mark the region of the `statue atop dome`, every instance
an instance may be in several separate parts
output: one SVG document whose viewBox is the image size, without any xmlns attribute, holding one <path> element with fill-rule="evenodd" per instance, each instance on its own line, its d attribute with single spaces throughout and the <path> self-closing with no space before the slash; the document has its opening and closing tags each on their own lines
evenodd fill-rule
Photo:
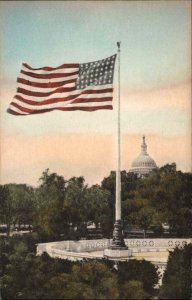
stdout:
<svg viewBox="0 0 192 300">
<path fill-rule="evenodd" d="M 144 155 L 148 155 L 147 152 L 147 146 L 145 142 L 145 136 L 143 136 L 143 143 L 141 145 L 141 153 Z"/>
<path fill-rule="evenodd" d="M 139 177 L 142 177 L 151 172 L 152 170 L 157 169 L 157 166 L 155 162 L 149 155 L 147 152 L 147 145 L 145 142 L 145 136 L 143 136 L 142 139 L 143 140 L 141 146 L 141 152 L 137 158 L 132 162 L 131 167 L 129 171 L 134 173 L 138 174 Z"/>
</svg>

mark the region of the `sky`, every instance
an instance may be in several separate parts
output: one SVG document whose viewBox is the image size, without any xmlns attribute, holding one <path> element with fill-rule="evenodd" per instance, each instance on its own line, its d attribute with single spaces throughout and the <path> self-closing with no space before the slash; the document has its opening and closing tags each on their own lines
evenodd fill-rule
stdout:
<svg viewBox="0 0 192 300">
<path fill-rule="evenodd" d="M 115 69 L 114 84 L 114 110 L 110 111 L 82 112 L 65 112 L 55 111 L 50 113 L 20 117 L 9 115 L 6 110 L 16 91 L 16 80 L 23 61 L 35 68 L 46 66 L 56 67 L 64 63 L 84 63 L 102 59 L 112 55 L 117 52 L 116 42 L 121 40 L 121 79 L 120 83 L 121 95 L 121 168 L 128 171 L 134 158 L 139 154 L 143 134 L 145 134 L 149 154 L 156 162 L 159 167 L 167 163 L 176 162 L 178 171 L 191 172 L 191 1 L 9 1 L 0 1 L 1 16 L 0 75 L 0 97 L 1 113 L 0 117 L 1 143 L 1 184 L 10 183 L 25 183 L 36 186 L 43 171 L 48 168 L 67 179 L 73 176 L 84 176 L 86 182 L 90 185 L 100 183 L 115 167 L 116 156 L 115 151 L 115 139 L 117 118 L 116 111 L 118 80 L 117 64 Z"/>
</svg>

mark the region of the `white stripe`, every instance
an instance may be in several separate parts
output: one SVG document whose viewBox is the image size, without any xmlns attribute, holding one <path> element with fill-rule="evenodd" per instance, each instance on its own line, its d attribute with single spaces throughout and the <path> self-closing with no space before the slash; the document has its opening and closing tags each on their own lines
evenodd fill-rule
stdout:
<svg viewBox="0 0 192 300">
<path fill-rule="evenodd" d="M 31 110 L 49 109 L 63 107 L 91 107 L 96 106 L 94 107 L 100 106 L 111 105 L 112 101 L 98 102 L 80 103 L 73 103 L 74 99 L 73 101 L 67 102 L 62 102 L 55 104 L 56 103 L 40 106 L 33 106 L 23 103 L 22 103 L 19 101 L 13 101 L 24 108 L 27 108 Z M 13 110 L 16 108 L 10 104 L 10 108 Z"/>
<path fill-rule="evenodd" d="M 66 67 L 61 69 L 49 71 L 41 70 L 31 70 L 27 68 L 23 65 L 22 68 L 22 70 L 27 72 L 31 72 L 35 74 L 47 74 L 62 73 L 71 73 L 75 72 L 79 70 L 79 67 L 75 68 L 68 68 Z"/>
<path fill-rule="evenodd" d="M 49 96 L 45 97 L 29 96 L 22 93 L 18 93 L 15 95 L 19 95 L 26 99 L 30 100 L 39 101 L 39 102 L 53 98 L 56 98 L 67 97 L 71 95 L 82 95 L 83 98 L 84 96 L 85 98 L 86 94 L 82 94 L 82 92 L 86 90 L 90 90 L 95 91 L 104 89 L 108 88 L 112 88 L 112 86 L 111 84 L 107 84 L 109 85 L 95 86 L 91 87 L 91 86 L 88 87 L 83 90 L 77 90 L 69 92 L 55 93 Z M 95 96 L 93 97 L 96 97 L 100 95 L 104 95 L 108 93 L 103 93 L 101 94 L 90 94 Z"/>
<path fill-rule="evenodd" d="M 45 79 L 33 78 L 30 76 L 20 73 L 19 77 L 23 79 L 27 80 L 31 82 L 45 83 L 56 82 L 61 82 L 73 79 L 77 79 L 78 75 L 78 74 L 65 77 L 55 78 L 49 79 Z"/>
</svg>

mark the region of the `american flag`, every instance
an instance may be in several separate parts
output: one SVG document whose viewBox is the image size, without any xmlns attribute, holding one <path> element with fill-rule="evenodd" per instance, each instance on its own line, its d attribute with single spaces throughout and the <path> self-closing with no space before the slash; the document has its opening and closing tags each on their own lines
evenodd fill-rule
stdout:
<svg viewBox="0 0 192 300">
<path fill-rule="evenodd" d="M 113 79 L 116 53 L 108 58 L 92 62 L 80 64 L 64 64 L 57 67 L 51 67 L 33 68 L 23 62 L 19 77 L 17 79 L 18 86 L 16 94 L 9 106 L 7 112 L 14 115 L 25 115 L 43 113 L 55 110 L 68 111 L 80 110 L 85 111 L 93 111 L 103 109 L 112 109 Z"/>
</svg>

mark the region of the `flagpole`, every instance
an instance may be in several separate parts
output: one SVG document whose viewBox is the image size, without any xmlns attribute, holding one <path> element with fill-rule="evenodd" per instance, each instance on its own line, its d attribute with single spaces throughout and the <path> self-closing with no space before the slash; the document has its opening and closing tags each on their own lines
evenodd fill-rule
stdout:
<svg viewBox="0 0 192 300">
<path fill-rule="evenodd" d="M 117 111 L 117 126 L 116 145 L 117 148 L 116 153 L 117 157 L 116 174 L 116 208 L 115 221 L 120 220 L 121 220 L 121 176 L 121 132 L 120 113 L 121 112 L 120 101 L 120 42 L 117 42 L 118 50 L 118 92 Z"/>
<path fill-rule="evenodd" d="M 116 169 L 116 189 L 115 210 L 115 221 L 113 233 L 113 238 L 110 247 L 112 249 L 116 249 L 123 250 L 127 249 L 123 238 L 122 231 L 121 209 L 121 123 L 120 112 L 121 114 L 120 99 L 120 42 L 117 42 L 118 52 L 118 91 L 117 112 L 117 124 L 116 145 L 116 150 L 117 159 L 116 164 L 117 162 Z"/>
</svg>

